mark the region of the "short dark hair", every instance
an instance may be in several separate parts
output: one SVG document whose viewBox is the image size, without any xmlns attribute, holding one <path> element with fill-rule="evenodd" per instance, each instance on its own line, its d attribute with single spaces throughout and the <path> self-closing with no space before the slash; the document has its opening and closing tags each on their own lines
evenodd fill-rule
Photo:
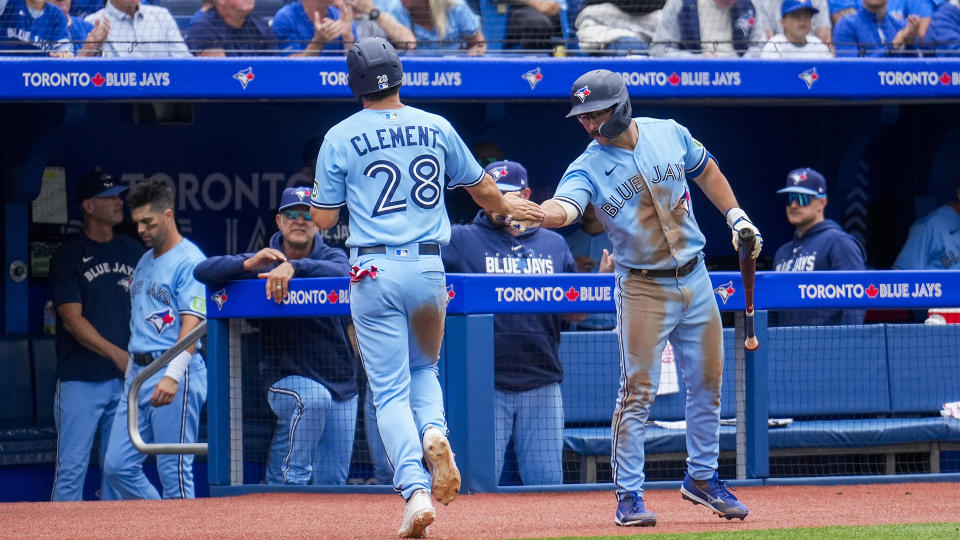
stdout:
<svg viewBox="0 0 960 540">
<path fill-rule="evenodd" d="M 397 94 L 402 86 L 402 84 L 396 86 L 361 96 L 362 100 L 374 102 L 383 100 L 395 94 Z"/>
<path fill-rule="evenodd" d="M 151 178 L 136 183 L 131 187 L 127 196 L 126 201 L 129 208 L 133 209 L 149 205 L 152 212 L 162 212 L 168 209 L 174 210 L 175 199 L 173 186 L 168 182 L 159 178 Z"/>
</svg>

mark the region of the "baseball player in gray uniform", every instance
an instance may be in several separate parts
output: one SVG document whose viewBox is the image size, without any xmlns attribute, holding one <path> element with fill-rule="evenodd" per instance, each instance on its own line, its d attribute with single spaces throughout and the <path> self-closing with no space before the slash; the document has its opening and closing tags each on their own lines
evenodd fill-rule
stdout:
<svg viewBox="0 0 960 540">
<path fill-rule="evenodd" d="M 350 303 L 360 354 L 373 396 L 379 431 L 394 472 L 394 487 L 407 500 L 399 537 L 423 537 L 436 516 L 428 493 L 446 505 L 459 493 L 460 478 L 449 443 L 437 368 L 445 318 L 446 284 L 439 246 L 447 244 L 452 230 L 444 206 L 443 187 L 465 187 L 480 207 L 520 219 L 543 218 L 537 204 L 501 194 L 492 177 L 483 170 L 449 122 L 442 117 L 402 104 L 398 96 L 404 72 L 394 47 L 382 38 L 363 38 L 347 51 L 348 84 L 364 108 L 328 130 L 318 156 L 312 203 L 312 220 L 325 231 L 338 223 L 340 206 L 347 206 L 350 215 L 348 245 L 350 249 L 351 280 Z M 425 456 L 429 473 L 421 463 Z"/>
<path fill-rule="evenodd" d="M 759 232 L 739 206 L 729 184 L 710 153 L 685 128 L 672 120 L 633 117 L 629 97 L 621 76 L 607 70 L 593 70 L 581 76 L 572 86 L 570 116 L 575 116 L 593 140 L 565 172 L 553 198 L 543 203 L 545 227 L 560 227 L 575 221 L 591 201 L 613 245 L 616 281 L 615 291 L 621 355 L 620 387 L 612 423 L 612 472 L 619 502 L 615 520 L 618 525 L 655 526 L 657 517 L 643 503 L 644 427 L 659 384 L 662 352 L 669 338 L 687 387 L 686 420 L 687 469 L 680 492 L 685 499 L 707 506 L 723 518 L 746 518 L 748 511 L 718 478 L 719 428 L 723 356 L 721 319 L 701 251 L 706 242 L 694 217 L 687 178 L 692 179 L 725 216 L 733 232 L 734 248 L 739 248 L 738 231 L 749 228 L 757 235 L 751 256 L 758 257 L 762 243 Z"/>
</svg>

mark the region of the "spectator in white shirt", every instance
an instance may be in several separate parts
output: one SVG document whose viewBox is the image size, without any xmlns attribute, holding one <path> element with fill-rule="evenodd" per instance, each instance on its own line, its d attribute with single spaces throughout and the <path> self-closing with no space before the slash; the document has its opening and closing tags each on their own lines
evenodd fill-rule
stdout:
<svg viewBox="0 0 960 540">
<path fill-rule="evenodd" d="M 783 0 L 755 0 L 754 4 L 757 11 L 757 33 L 757 38 L 765 41 L 777 34 L 782 34 L 783 30 L 781 22 Z M 812 33 L 818 37 L 825 43 L 830 43 L 832 39 L 832 27 L 827 0 L 810 0 L 809 4 L 818 11 L 812 16 Z"/>
<path fill-rule="evenodd" d="M 829 47 L 817 36 L 810 34 L 813 16 L 820 11 L 813 7 L 810 0 L 783 0 L 781 9 L 783 33 L 774 35 L 764 46 L 761 52 L 761 58 L 768 59 L 805 59 L 828 58 L 832 56 Z"/>
<path fill-rule="evenodd" d="M 103 44 L 102 53 L 104 57 L 191 57 L 186 45 L 174 19 L 166 8 L 139 3 L 139 0 L 110 0 L 104 8 L 87 16 L 85 20 L 92 24 L 105 16 L 110 21 L 110 30 L 106 40 Z"/>
</svg>

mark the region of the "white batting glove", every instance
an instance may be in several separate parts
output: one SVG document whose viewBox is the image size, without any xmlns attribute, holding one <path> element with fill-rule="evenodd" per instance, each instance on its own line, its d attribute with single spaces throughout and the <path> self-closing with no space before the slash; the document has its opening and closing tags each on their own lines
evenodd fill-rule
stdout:
<svg viewBox="0 0 960 540">
<path fill-rule="evenodd" d="M 754 233 L 755 237 L 754 245 L 751 251 L 751 256 L 754 260 L 758 257 L 761 251 L 763 242 L 761 233 L 751 221 L 744 211 L 738 207 L 734 207 L 727 212 L 726 217 L 727 222 L 732 231 L 732 244 L 737 252 L 740 248 L 739 232 L 742 230 L 750 230 Z"/>
</svg>

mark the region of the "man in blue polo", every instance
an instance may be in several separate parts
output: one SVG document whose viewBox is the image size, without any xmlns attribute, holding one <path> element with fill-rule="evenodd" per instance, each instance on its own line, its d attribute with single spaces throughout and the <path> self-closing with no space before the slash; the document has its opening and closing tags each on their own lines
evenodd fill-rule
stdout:
<svg viewBox="0 0 960 540">
<path fill-rule="evenodd" d="M 865 252 L 863 246 L 834 221 L 824 217 L 827 200 L 826 180 L 820 173 L 810 168 L 800 168 L 788 172 L 785 187 L 776 192 L 784 198 L 787 219 L 796 229 L 793 239 L 780 247 L 774 257 L 775 271 L 790 272 L 833 270 L 865 270 Z M 816 325 L 861 324 L 866 313 L 862 310 L 794 310 L 771 313 L 771 324 L 786 325 Z"/>
<path fill-rule="evenodd" d="M 502 472 L 506 447 L 512 436 L 517 455 L 520 475 L 526 485 L 562 484 L 563 408 L 560 390 L 563 373 L 558 356 L 562 318 L 559 314 L 496 314 L 494 318 L 495 352 L 495 445 L 496 473 L 498 480 Z M 520 232 L 504 223 L 503 217 L 482 209 L 471 224 L 454 226 L 449 244 L 441 251 L 446 272 L 502 274 L 547 274 L 577 271 L 572 255 L 563 237 L 552 231 L 538 228 Z M 530 195 L 527 172 L 521 164 L 511 161 L 496 161 L 485 167 L 503 193 L 513 192 L 526 200 Z"/>
</svg>

